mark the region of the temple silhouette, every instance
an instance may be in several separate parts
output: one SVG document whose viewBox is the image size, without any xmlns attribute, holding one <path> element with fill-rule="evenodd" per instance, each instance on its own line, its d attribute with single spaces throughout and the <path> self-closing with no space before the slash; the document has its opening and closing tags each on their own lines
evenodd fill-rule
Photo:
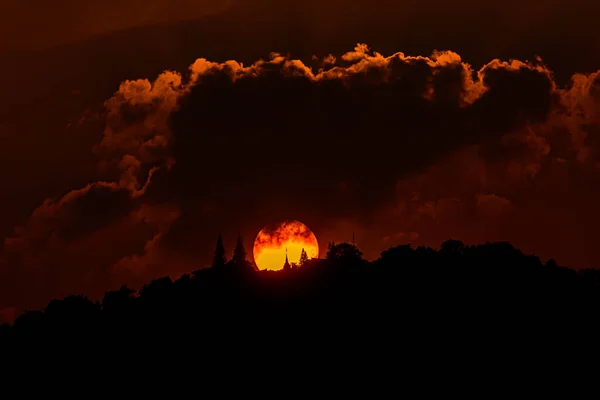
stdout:
<svg viewBox="0 0 600 400">
<path fill-rule="evenodd" d="M 283 270 L 290 270 L 291 268 L 291 266 L 288 260 L 288 251 L 286 247 L 286 253 L 285 262 L 283 266 Z"/>
</svg>

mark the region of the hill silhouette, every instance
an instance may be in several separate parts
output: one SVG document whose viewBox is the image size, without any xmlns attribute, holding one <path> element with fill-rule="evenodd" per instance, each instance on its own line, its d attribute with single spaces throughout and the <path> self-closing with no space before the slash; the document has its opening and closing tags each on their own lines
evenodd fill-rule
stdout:
<svg viewBox="0 0 600 400">
<path fill-rule="evenodd" d="M 94 349 L 109 347 L 114 351 L 131 351 L 136 348 L 159 353 L 160 348 L 174 343 L 203 344 L 193 351 L 201 351 L 204 356 L 252 350 L 264 354 L 267 348 L 276 352 L 298 352 L 303 347 L 336 349 L 343 352 L 367 347 L 372 351 L 383 351 L 392 344 L 433 341 L 427 346 L 454 347 L 465 341 L 482 340 L 490 333 L 505 337 L 519 337 L 546 330 L 547 334 L 566 327 L 572 332 L 595 327 L 600 314 L 600 270 L 575 271 L 558 265 L 552 260 L 542 263 L 538 257 L 526 255 L 506 242 L 467 246 L 456 240 L 448 240 L 438 249 L 401 245 L 384 250 L 373 263 L 363 259 L 359 249 L 348 243 L 330 244 L 326 258 L 309 260 L 288 270 L 259 272 L 253 264 L 245 260 L 245 250 L 238 247 L 231 261 L 225 261 L 220 236 L 215 257 L 215 266 L 184 275 L 176 280 L 166 277 L 149 282 L 137 293 L 125 286 L 105 294 L 101 302 L 93 302 L 83 296 L 74 295 L 61 300 L 52 300 L 43 311 L 29 311 L 18 317 L 12 326 L 5 325 L 0 328 L 0 347 L 18 352 L 25 349 L 75 350 L 89 356 Z"/>
</svg>

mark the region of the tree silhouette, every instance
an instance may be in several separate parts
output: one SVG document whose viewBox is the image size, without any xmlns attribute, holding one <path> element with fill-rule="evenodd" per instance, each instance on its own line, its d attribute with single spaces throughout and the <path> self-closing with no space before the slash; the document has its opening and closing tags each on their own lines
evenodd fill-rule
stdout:
<svg viewBox="0 0 600 400">
<path fill-rule="evenodd" d="M 306 252 L 304 248 L 302 248 L 302 249 L 298 265 L 301 266 L 302 266 L 308 261 L 308 257 Z"/>
<path fill-rule="evenodd" d="M 17 336 L 28 337 L 32 337 L 41 332 L 43 332 L 44 322 L 44 313 L 40 311 L 26 311 L 15 319 L 12 329 Z"/>
<path fill-rule="evenodd" d="M 244 265 L 246 262 L 246 252 L 241 235 L 239 235 L 238 238 L 236 246 L 233 253 L 233 257 L 232 260 L 234 264 L 239 265 Z"/>
<path fill-rule="evenodd" d="M 216 245 L 215 252 L 213 260 L 212 267 L 217 268 L 222 267 L 226 265 L 227 261 L 225 253 L 225 249 L 223 243 L 221 234 L 219 234 Z M 245 257 L 245 252 L 244 254 L 244 259 Z"/>
<path fill-rule="evenodd" d="M 464 244 L 462 241 L 450 239 L 450 240 L 445 241 L 441 246 L 440 252 L 444 253 L 449 254 L 459 254 L 463 252 L 465 248 Z"/>
<path fill-rule="evenodd" d="M 392 263 L 396 263 L 401 265 L 407 262 L 410 262 L 413 257 L 415 250 L 412 249 L 410 244 L 406 245 L 401 245 L 382 251 L 380 257 L 377 261 L 378 264 L 386 263 L 390 264 Z"/>
<path fill-rule="evenodd" d="M 136 292 L 124 285 L 118 290 L 106 292 L 103 298 L 102 303 L 102 307 L 104 311 L 109 312 L 114 310 L 118 312 L 128 309 L 133 303 L 134 299 L 133 294 Z"/>
<path fill-rule="evenodd" d="M 361 260 L 363 253 L 355 246 L 351 244 L 347 243 L 341 243 L 336 245 L 332 243 L 327 254 L 327 259 L 332 260 L 337 260 L 341 259 L 350 261 L 351 260 Z"/>
<path fill-rule="evenodd" d="M 0 342 L 1 340 L 5 340 L 9 337 L 11 330 L 11 326 L 8 324 L 0 324 Z"/>
<path fill-rule="evenodd" d="M 101 310 L 100 305 L 89 300 L 87 297 L 79 295 L 73 295 L 60 300 L 54 299 L 49 303 L 44 311 L 44 318 L 47 320 L 46 325 L 52 331 L 47 334 L 64 336 L 65 335 L 79 335 L 84 331 L 93 327 Z"/>
<path fill-rule="evenodd" d="M 389 344 L 385 339 L 403 337 L 412 341 L 450 322 L 453 331 L 461 329 L 466 332 L 492 321 L 521 328 L 527 323 L 538 324 L 547 320 L 554 327 L 559 321 L 571 329 L 578 324 L 582 327 L 600 322 L 600 272 L 596 270 L 576 271 L 558 265 L 551 259 L 544 265 L 537 256 L 526 255 L 506 242 L 466 246 L 457 241 L 448 241 L 438 250 L 427 247 L 412 249 L 410 245 L 401 245 L 384 250 L 374 263 L 363 259 L 361 250 L 349 243 L 330 244 L 326 259 L 308 259 L 303 269 L 291 264 L 290 271 L 257 271 L 247 259 L 241 236 L 232 259 L 223 269 L 205 268 L 191 275 L 185 274 L 174 281 L 167 277 L 152 280 L 137 293 L 124 286 L 118 290 L 106 293 L 100 305 L 80 295 L 51 301 L 43 312 L 27 312 L 18 317 L 12 326 L 0 326 L 0 351 L 13 348 L 21 351 L 34 345 L 85 352 L 99 343 L 107 343 L 125 354 L 144 337 L 162 346 L 168 343 L 199 340 L 209 345 L 200 346 L 203 355 L 213 352 L 221 358 L 224 350 L 238 352 L 245 347 L 281 352 L 291 340 L 301 340 L 312 345 L 331 346 L 331 340 L 322 340 L 324 334 L 334 338 L 358 331 L 357 342 Z M 245 340 L 231 340 L 231 332 L 245 331 Z M 396 324 L 394 316 L 402 316 L 403 325 Z M 415 327 L 414 335 L 406 331 L 406 326 Z M 189 359 L 188 348 L 179 354 Z M 161 353 L 160 348 L 151 352 L 158 357 Z M 454 343 L 460 336 L 447 336 Z M 67 346 L 58 343 L 66 337 Z M 368 325 L 368 330 L 356 329 Z"/>
<path fill-rule="evenodd" d="M 332 240 L 331 242 L 328 242 L 328 247 L 327 245 L 328 253 L 335 245 L 335 244 Z"/>
</svg>

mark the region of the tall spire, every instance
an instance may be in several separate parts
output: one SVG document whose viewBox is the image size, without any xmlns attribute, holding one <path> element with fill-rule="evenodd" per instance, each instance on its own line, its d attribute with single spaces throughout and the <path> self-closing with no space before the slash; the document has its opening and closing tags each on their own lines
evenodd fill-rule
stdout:
<svg viewBox="0 0 600 400">
<path fill-rule="evenodd" d="M 285 270 L 287 270 L 291 268 L 291 267 L 288 260 L 288 252 L 286 247 L 286 257 L 285 262 L 283 268 Z"/>
</svg>

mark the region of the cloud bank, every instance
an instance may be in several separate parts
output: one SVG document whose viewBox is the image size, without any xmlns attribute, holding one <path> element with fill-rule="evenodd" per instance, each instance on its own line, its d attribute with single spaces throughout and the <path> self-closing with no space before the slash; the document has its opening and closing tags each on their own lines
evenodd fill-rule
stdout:
<svg viewBox="0 0 600 400">
<path fill-rule="evenodd" d="M 553 256 L 576 267 L 586 267 L 600 260 L 595 253 L 595 226 L 600 220 L 596 207 L 599 167 L 600 72 L 574 75 L 567 86 L 559 86 L 543 61 L 492 60 L 476 71 L 456 53 L 442 50 L 427 57 L 397 53 L 385 56 L 360 43 L 351 52 L 303 61 L 275 53 L 248 66 L 234 60 L 221 63 L 198 58 L 185 74 L 167 70 L 155 79 L 126 80 L 104 105 L 104 132 L 93 148 L 100 179 L 43 203 L 4 242 L 0 269 L 1 281 L 11 283 L 0 292 L 0 307 L 8 310 L 40 307 L 51 298 L 80 291 L 93 297 L 123 283 L 138 284 L 165 274 L 178 275 L 209 263 L 217 233 L 222 231 L 231 248 L 238 232 L 245 234 L 247 247 L 263 226 L 294 218 L 307 224 L 322 242 L 348 240 L 353 232 L 368 258 L 398 242 L 437 246 L 450 236 L 468 241 L 509 240 L 528 251 Z"/>
</svg>

